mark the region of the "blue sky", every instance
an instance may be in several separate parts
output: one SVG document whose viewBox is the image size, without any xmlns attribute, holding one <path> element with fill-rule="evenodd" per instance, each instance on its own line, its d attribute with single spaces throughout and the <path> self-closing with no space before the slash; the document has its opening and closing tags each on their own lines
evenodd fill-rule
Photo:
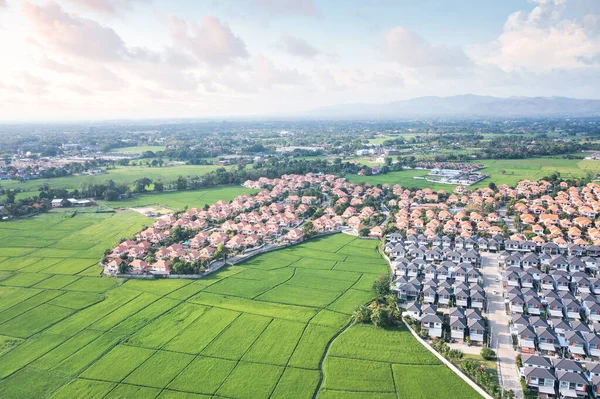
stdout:
<svg viewBox="0 0 600 399">
<path fill-rule="evenodd" d="M 287 114 L 341 103 L 377 103 L 430 95 L 444 96 L 471 93 L 500 96 L 567 96 L 581 98 L 600 98 L 600 0 L 326 0 L 0 0 L 0 47 L 6 55 L 0 65 L 0 103 L 0 119 L 40 120 L 51 119 L 187 117 Z"/>
</svg>

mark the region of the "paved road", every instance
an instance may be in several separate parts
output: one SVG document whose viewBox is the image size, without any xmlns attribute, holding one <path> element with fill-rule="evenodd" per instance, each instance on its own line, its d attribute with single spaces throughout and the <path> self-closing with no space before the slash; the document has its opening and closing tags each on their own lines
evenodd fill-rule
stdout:
<svg viewBox="0 0 600 399">
<path fill-rule="evenodd" d="M 506 213 L 507 209 L 504 206 L 500 208 L 498 212 L 506 224 L 509 231 L 514 233 L 516 230 L 514 226 L 514 217 L 512 216 L 507 216 Z"/>
<path fill-rule="evenodd" d="M 506 314 L 504 301 L 502 294 L 503 289 L 500 282 L 495 281 L 497 278 L 501 282 L 501 276 L 498 266 L 498 255 L 494 253 L 482 253 L 482 269 L 488 305 L 488 310 L 487 314 L 492 336 L 492 340 L 491 347 L 496 350 L 498 357 L 498 373 L 501 387 L 505 390 L 512 389 L 515 393 L 515 397 L 522 398 L 522 393 L 520 383 L 520 379 L 515 361 L 517 353 L 513 350 L 511 337 L 508 325 L 509 319 L 508 315 Z"/>
</svg>

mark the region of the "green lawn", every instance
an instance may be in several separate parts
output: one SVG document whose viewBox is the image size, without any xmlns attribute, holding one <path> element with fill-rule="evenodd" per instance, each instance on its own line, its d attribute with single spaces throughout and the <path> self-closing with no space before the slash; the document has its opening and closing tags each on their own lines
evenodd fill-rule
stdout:
<svg viewBox="0 0 600 399">
<path fill-rule="evenodd" d="M 174 209 L 183 209 L 186 205 L 190 208 L 197 207 L 201 208 L 206 204 L 212 204 L 219 200 L 229 201 L 240 195 L 258 192 L 257 190 L 245 188 L 241 186 L 226 186 L 206 189 L 146 194 L 138 194 L 134 198 L 118 201 L 101 201 L 105 206 L 113 208 L 127 208 L 158 204 Z"/>
<path fill-rule="evenodd" d="M 164 146 L 150 146 L 148 145 L 144 146 L 137 146 L 117 148 L 110 151 L 114 152 L 126 154 L 141 154 L 144 152 L 149 151 L 156 152 L 163 151 L 167 148 Z"/>
<path fill-rule="evenodd" d="M 386 174 L 371 176 L 347 175 L 346 178 L 353 183 L 367 183 L 375 185 L 380 184 L 388 184 L 392 185 L 399 184 L 404 187 L 411 188 L 417 188 L 421 189 L 426 188 L 430 188 L 436 191 L 441 190 L 451 191 L 456 187 L 453 185 L 448 185 L 444 184 L 432 183 L 422 179 L 415 179 L 414 176 L 425 176 L 430 172 L 426 170 L 404 170 L 397 172 L 391 172 Z"/>
<path fill-rule="evenodd" d="M 523 179 L 537 180 L 550 175 L 554 172 L 559 172 L 563 178 L 571 178 L 584 177 L 588 171 L 595 175 L 600 173 L 600 161 L 582 160 L 571 160 L 559 158 L 541 157 L 519 160 L 489 160 L 477 161 L 486 167 L 480 171 L 490 176 L 484 180 L 472 186 L 472 188 L 487 187 L 491 181 L 497 185 L 506 184 L 513 186 Z M 452 185 L 432 183 L 422 179 L 414 179 L 415 176 L 424 176 L 429 172 L 425 170 L 403 170 L 382 175 L 370 176 L 349 175 L 345 176 L 349 181 L 354 183 L 387 184 L 393 185 L 398 184 L 410 188 L 430 188 L 436 191 L 438 190 L 453 191 L 456 186 Z"/>
<path fill-rule="evenodd" d="M 201 280 L 121 280 L 99 276 L 100 267 L 96 265 L 104 250 L 113 246 L 121 238 L 130 236 L 152 221 L 130 210 L 110 214 L 45 214 L 34 218 L 0 224 L 0 390 L 6 398 L 112 398 L 192 398 L 313 398 L 321 381 L 321 370 L 325 377 L 319 395 L 323 397 L 344 397 L 362 393 L 361 397 L 409 397 L 416 388 L 428 384 L 413 367 L 426 367 L 423 373 L 429 380 L 433 371 L 444 374 L 444 387 L 451 386 L 463 397 L 472 397 L 470 391 L 403 330 L 383 330 L 368 326 L 353 326 L 334 340 L 327 357 L 323 356 L 333 338 L 347 325 L 353 308 L 372 299 L 370 286 L 377 276 L 388 272 L 388 267 L 376 251 L 377 241 L 364 241 L 342 234 L 315 239 L 299 245 L 265 254 L 238 265 L 227 267 Z M 209 191 L 204 198 L 208 201 L 230 198 L 238 187 Z M 158 200 L 174 206 L 175 199 L 164 195 Z M 396 366 L 408 367 L 408 372 L 395 373 Z M 415 376 L 405 382 L 400 379 L 411 371 Z"/>
<path fill-rule="evenodd" d="M 162 180 L 163 182 L 176 179 L 180 176 L 189 176 L 202 175 L 219 168 L 217 165 L 180 165 L 176 166 L 151 167 L 143 166 L 118 166 L 114 169 L 109 169 L 106 174 L 92 176 L 88 175 L 63 177 L 48 179 L 40 179 L 32 180 L 21 183 L 15 180 L 3 181 L 1 183 L 2 187 L 11 189 L 18 188 L 30 192 L 35 192 L 42 184 L 48 184 L 51 188 L 62 189 L 81 189 L 84 185 L 105 183 L 110 180 L 114 181 L 118 184 L 126 184 L 131 185 L 137 180 L 144 177 L 150 178 L 152 181 Z M 135 162 L 143 162 L 143 160 L 136 160 Z"/>
</svg>

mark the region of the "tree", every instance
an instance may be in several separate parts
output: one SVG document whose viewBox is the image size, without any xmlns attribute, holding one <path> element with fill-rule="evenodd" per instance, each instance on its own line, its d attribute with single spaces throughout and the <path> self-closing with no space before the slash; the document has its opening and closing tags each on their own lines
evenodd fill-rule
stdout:
<svg viewBox="0 0 600 399">
<path fill-rule="evenodd" d="M 6 203 L 9 204 L 14 204 L 15 202 L 16 192 L 13 190 L 7 190 L 6 195 Z"/>
<path fill-rule="evenodd" d="M 387 296 L 385 295 L 391 294 L 391 291 L 389 277 L 388 275 L 380 275 L 374 282 L 372 286 L 372 292 L 376 295 L 378 300 L 381 300 Z"/>
<path fill-rule="evenodd" d="M 389 312 L 386 310 L 381 308 L 377 308 L 371 312 L 371 320 L 374 325 L 378 327 L 388 326 L 389 322 Z"/>
<path fill-rule="evenodd" d="M 127 263 L 125 262 L 121 262 L 119 265 L 118 270 L 119 274 L 127 274 L 128 272 L 129 267 Z"/>
<path fill-rule="evenodd" d="M 135 192 L 142 193 L 146 191 L 146 187 L 150 185 L 152 182 L 152 180 L 146 177 L 144 177 L 139 179 L 134 182 L 135 188 Z"/>
<path fill-rule="evenodd" d="M 163 192 L 164 190 L 164 183 L 162 181 L 158 181 L 154 183 L 154 191 L 159 192 Z"/>
<path fill-rule="evenodd" d="M 214 259 L 218 259 L 222 258 L 223 260 L 227 259 L 228 252 L 226 246 L 225 248 L 222 243 L 218 245 L 213 255 Z"/>
<path fill-rule="evenodd" d="M 490 182 L 488 185 L 488 188 L 495 191 L 497 190 L 497 187 L 495 183 L 494 182 Z"/>
<path fill-rule="evenodd" d="M 391 308 L 396 308 L 397 304 L 397 297 L 393 294 L 387 294 L 384 298 L 386 305 Z"/>
<path fill-rule="evenodd" d="M 364 237 L 368 236 L 370 232 L 370 229 L 366 227 L 362 228 L 358 231 L 359 236 Z"/>
<path fill-rule="evenodd" d="M 357 324 L 360 323 L 366 323 L 371 320 L 371 313 L 370 309 L 366 306 L 365 305 L 361 305 L 357 307 L 356 307 L 352 315 L 352 319 L 353 323 Z"/>
<path fill-rule="evenodd" d="M 310 238 L 315 233 L 314 229 L 313 224 L 312 222 L 306 222 L 302 227 L 303 234 L 308 238 Z"/>
<path fill-rule="evenodd" d="M 104 199 L 107 201 L 114 201 L 118 200 L 119 196 L 119 194 L 117 191 L 108 189 L 110 190 L 106 190 L 104 194 Z"/>
<path fill-rule="evenodd" d="M 187 189 L 187 181 L 183 176 L 179 176 L 176 181 L 176 189 L 179 191 Z"/>
<path fill-rule="evenodd" d="M 484 360 L 493 360 L 496 358 L 496 354 L 493 350 L 486 347 L 485 347 L 481 349 L 480 354 Z"/>
</svg>

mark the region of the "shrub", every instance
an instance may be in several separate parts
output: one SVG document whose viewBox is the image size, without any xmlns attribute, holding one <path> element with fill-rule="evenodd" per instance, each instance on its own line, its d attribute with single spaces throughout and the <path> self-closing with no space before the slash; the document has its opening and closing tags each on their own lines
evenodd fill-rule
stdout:
<svg viewBox="0 0 600 399">
<path fill-rule="evenodd" d="M 389 312 L 386 310 L 381 308 L 377 308 L 370 313 L 371 320 L 375 326 L 380 327 L 386 326 L 390 324 Z"/>
<path fill-rule="evenodd" d="M 515 359 L 517 367 L 522 368 L 523 366 L 521 355 L 519 355 L 521 354 L 517 355 Z"/>
<path fill-rule="evenodd" d="M 352 315 L 352 319 L 353 323 L 357 324 L 358 323 L 365 323 L 371 320 L 371 312 L 369 308 L 364 305 L 363 305 L 356 307 Z"/>
<path fill-rule="evenodd" d="M 488 348 L 485 347 L 481 349 L 480 354 L 484 360 L 494 360 L 496 357 L 496 352 Z"/>
</svg>

